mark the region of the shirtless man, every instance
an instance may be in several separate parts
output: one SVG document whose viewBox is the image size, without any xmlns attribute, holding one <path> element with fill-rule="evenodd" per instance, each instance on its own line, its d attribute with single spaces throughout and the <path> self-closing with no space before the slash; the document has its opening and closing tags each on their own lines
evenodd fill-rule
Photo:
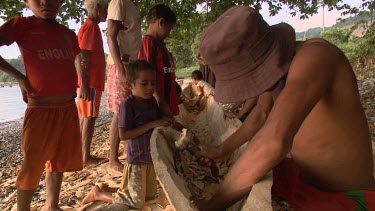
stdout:
<svg viewBox="0 0 375 211">
<path fill-rule="evenodd" d="M 303 42 L 296 42 L 294 29 L 286 23 L 269 26 L 255 9 L 244 6 L 238 6 L 230 9 L 205 30 L 202 36 L 199 48 L 202 57 L 216 75 L 215 100 L 225 103 L 245 100 L 268 91 L 272 92 L 275 103 L 266 120 L 257 133 L 252 137 L 252 126 L 245 121 L 242 127 L 247 129 L 237 131 L 231 138 L 244 140 L 250 136 L 249 144 L 231 169 L 221 187 L 211 200 L 207 201 L 196 200 L 195 202 L 201 210 L 224 210 L 250 192 L 253 185 L 264 177 L 266 173 L 273 169 L 274 177 L 273 195 L 275 192 L 275 184 L 281 185 L 279 174 L 287 174 L 282 179 L 288 179 L 287 170 L 278 168 L 285 163 L 287 154 L 291 154 L 292 162 L 300 172 L 295 179 L 301 181 L 300 185 L 308 186 L 324 193 L 334 194 L 338 191 L 344 192 L 343 198 L 337 198 L 340 202 L 353 204 L 353 210 L 359 203 L 351 198 L 345 198 L 346 192 L 356 190 L 374 190 L 373 164 L 369 131 L 364 112 L 361 105 L 355 76 L 352 68 L 342 51 L 332 44 L 322 39 L 313 39 Z M 320 207 L 341 210 L 339 204 L 332 203 L 328 200 L 319 200 Z M 374 192 L 362 191 L 369 210 L 373 205 L 367 196 L 371 193 L 374 200 Z M 297 207 L 296 198 L 281 194 L 288 202 Z M 305 203 L 310 208 L 316 205 Z"/>
</svg>

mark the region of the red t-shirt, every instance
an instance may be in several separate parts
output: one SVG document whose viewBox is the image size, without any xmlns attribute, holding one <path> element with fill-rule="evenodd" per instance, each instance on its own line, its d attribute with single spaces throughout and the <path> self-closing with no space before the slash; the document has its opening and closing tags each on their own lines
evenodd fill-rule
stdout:
<svg viewBox="0 0 375 211">
<path fill-rule="evenodd" d="M 31 87 L 35 94 L 34 98 L 57 96 L 76 96 L 77 79 L 77 75 L 74 63 L 75 57 L 80 51 L 75 33 L 66 27 L 58 23 L 52 24 L 32 16 L 28 17 L 15 17 L 3 24 L 0 28 L 0 37 L 4 38 L 8 41 L 7 45 L 11 45 L 14 41 L 17 43 L 21 52 L 26 71 L 26 75 Z"/>
<path fill-rule="evenodd" d="M 143 37 L 142 46 L 137 59 L 143 59 L 147 61 L 154 66 L 157 72 L 157 87 L 159 94 L 163 97 L 170 108 L 172 115 L 178 115 L 179 111 L 178 106 L 177 92 L 176 83 L 175 70 L 175 66 L 172 55 L 166 47 L 165 43 L 151 36 L 147 35 Z"/>
<path fill-rule="evenodd" d="M 104 91 L 105 73 L 105 67 L 106 65 L 101 32 L 97 22 L 89 18 L 88 17 L 82 25 L 78 33 L 78 40 L 79 46 L 82 50 L 86 50 L 90 51 L 88 57 L 89 63 L 87 71 L 88 71 L 88 84 L 90 88 L 95 88 L 101 91 Z M 79 86 L 81 85 L 81 80 L 78 80 Z"/>
</svg>

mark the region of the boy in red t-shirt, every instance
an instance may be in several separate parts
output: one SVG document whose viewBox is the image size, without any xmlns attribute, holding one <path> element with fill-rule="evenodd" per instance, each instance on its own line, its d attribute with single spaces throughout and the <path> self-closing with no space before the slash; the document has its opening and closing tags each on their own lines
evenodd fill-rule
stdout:
<svg viewBox="0 0 375 211">
<path fill-rule="evenodd" d="M 154 66 L 157 72 L 157 88 L 154 95 L 161 107 L 163 113 L 168 116 L 174 116 L 179 114 L 178 105 L 178 101 L 176 85 L 175 66 L 172 55 L 168 50 L 164 41 L 169 35 L 171 30 L 174 28 L 177 20 L 175 13 L 167 6 L 162 4 L 157 4 L 150 9 L 147 16 L 147 20 L 148 28 L 147 35 L 144 36 L 142 44 L 142 48 L 139 53 L 138 59 L 144 59 Z"/>
<path fill-rule="evenodd" d="M 78 33 L 78 42 L 81 49 L 81 52 L 77 58 L 77 67 L 79 79 L 78 100 L 78 105 L 77 105 L 80 122 L 82 137 L 82 144 L 83 162 L 85 166 L 99 162 L 102 159 L 90 156 L 90 148 L 94 131 L 95 121 L 98 116 L 102 94 L 104 90 L 105 74 L 105 68 L 106 64 L 101 33 L 98 23 L 106 21 L 108 5 L 108 0 L 85 0 L 84 4 L 86 9 L 88 12 L 88 17 L 81 27 Z"/>
<path fill-rule="evenodd" d="M 3 24 L 0 28 L 0 46 L 17 43 L 21 51 L 26 71 L 26 76 L 21 73 L 0 57 L 0 69 L 17 79 L 27 106 L 24 118 L 22 137 L 22 150 L 24 159 L 17 178 L 17 210 L 29 210 L 33 195 L 38 185 L 45 165 L 46 171 L 46 186 L 47 192 L 44 210 L 60 210 L 58 205 L 60 189 L 63 176 L 63 172 L 82 170 L 82 157 L 78 114 L 74 99 L 76 97 L 77 75 L 74 63 L 75 57 L 80 51 L 75 33 L 66 27 L 59 24 L 55 19 L 64 1 L 60 0 L 49 1 L 29 0 L 24 0 L 28 8 L 35 14 L 29 17 L 15 17 Z"/>
</svg>

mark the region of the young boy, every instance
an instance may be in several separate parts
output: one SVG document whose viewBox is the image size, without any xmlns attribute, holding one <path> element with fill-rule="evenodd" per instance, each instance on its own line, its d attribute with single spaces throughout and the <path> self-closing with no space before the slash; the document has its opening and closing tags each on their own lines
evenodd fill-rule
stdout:
<svg viewBox="0 0 375 211">
<path fill-rule="evenodd" d="M 17 210 L 29 210 L 33 195 L 38 185 L 45 165 L 46 167 L 46 184 L 47 194 L 44 210 L 60 210 L 58 205 L 60 189 L 63 176 L 63 172 L 82 170 L 82 158 L 79 123 L 77 110 L 74 99 L 76 97 L 77 75 L 74 63 L 74 58 L 80 51 L 75 33 L 64 26 L 60 25 L 55 19 L 64 0 L 49 1 L 25 0 L 27 6 L 35 15 L 28 17 L 15 17 L 3 24 L 0 28 L 0 46 L 9 45 L 16 42 L 20 48 L 25 66 L 26 72 L 25 76 L 0 57 L 0 69 L 17 79 L 25 100 L 28 103 L 24 118 L 22 137 L 22 150 L 24 159 L 17 178 Z"/>
<path fill-rule="evenodd" d="M 195 104 L 193 105 L 195 106 L 199 106 L 200 102 L 200 101 L 203 97 L 204 96 L 214 95 L 214 88 L 208 83 L 204 81 L 203 80 L 203 76 L 201 71 L 197 70 L 196 70 L 192 72 L 191 77 L 193 82 L 196 86 L 197 88 L 198 98 L 194 99 Z"/>
<path fill-rule="evenodd" d="M 154 96 L 161 106 L 161 109 L 163 113 L 169 116 L 173 116 L 179 114 L 176 87 L 175 66 L 172 55 L 168 50 L 164 41 L 169 35 L 171 30 L 173 29 L 177 21 L 175 13 L 167 6 L 162 4 L 157 4 L 149 10 L 146 21 L 148 25 L 147 35 L 144 36 L 142 44 L 142 48 L 139 53 L 138 59 L 143 59 L 149 62 L 156 69 L 157 75 L 157 89 Z"/>
<path fill-rule="evenodd" d="M 83 199 L 82 204 L 98 200 L 104 201 L 110 203 L 120 203 L 136 209 L 141 209 L 145 202 L 155 198 L 157 183 L 154 169 L 150 152 L 150 139 L 153 129 L 160 126 L 167 126 L 171 124 L 171 119 L 166 117 L 160 118 L 160 113 L 156 99 L 153 96 L 156 84 L 156 74 L 152 66 L 144 60 L 139 60 L 128 65 L 126 75 L 128 88 L 131 89 L 131 95 L 120 105 L 119 122 L 120 140 L 128 140 L 128 148 L 127 157 L 120 188 L 113 194 L 100 186 L 93 187 L 89 194 Z"/>
<path fill-rule="evenodd" d="M 108 4 L 108 0 L 85 0 L 84 4 L 86 9 L 88 12 L 88 17 L 81 27 L 78 33 L 78 42 L 81 49 L 81 52 L 77 58 L 77 67 L 79 79 L 78 81 L 79 85 L 78 93 L 79 97 L 77 106 L 80 119 L 80 123 L 82 136 L 82 145 L 83 161 L 84 165 L 94 164 L 101 160 L 101 159 L 90 156 L 90 148 L 94 131 L 95 121 L 98 116 L 102 93 L 104 91 L 105 71 L 106 64 L 101 33 L 98 23 L 106 21 Z"/>
</svg>

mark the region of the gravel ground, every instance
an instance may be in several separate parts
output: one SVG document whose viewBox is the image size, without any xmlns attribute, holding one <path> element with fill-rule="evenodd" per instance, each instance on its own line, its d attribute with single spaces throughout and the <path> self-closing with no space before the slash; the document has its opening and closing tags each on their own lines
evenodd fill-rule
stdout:
<svg viewBox="0 0 375 211">
<path fill-rule="evenodd" d="M 22 160 L 22 156 L 20 146 L 21 138 L 20 138 L 22 126 L 22 119 L 15 121 L 0 123 L 0 210 L 9 210 L 11 206 L 15 203 L 15 199 L 14 195 L 15 191 L 14 182 Z M 104 101 L 102 98 L 102 104 L 100 110 L 100 117 L 96 120 L 97 127 L 95 131 L 93 145 L 93 154 L 99 156 L 106 156 L 109 147 L 108 138 L 108 126 L 112 116 L 112 113 L 106 110 Z M 375 77 L 358 81 L 359 88 L 361 96 L 361 101 L 366 113 L 371 134 L 372 141 L 375 141 Z M 37 190 L 36 197 L 34 197 L 33 201 L 42 201 L 45 196 L 39 193 L 44 191 L 44 184 L 41 182 Z"/>
</svg>

